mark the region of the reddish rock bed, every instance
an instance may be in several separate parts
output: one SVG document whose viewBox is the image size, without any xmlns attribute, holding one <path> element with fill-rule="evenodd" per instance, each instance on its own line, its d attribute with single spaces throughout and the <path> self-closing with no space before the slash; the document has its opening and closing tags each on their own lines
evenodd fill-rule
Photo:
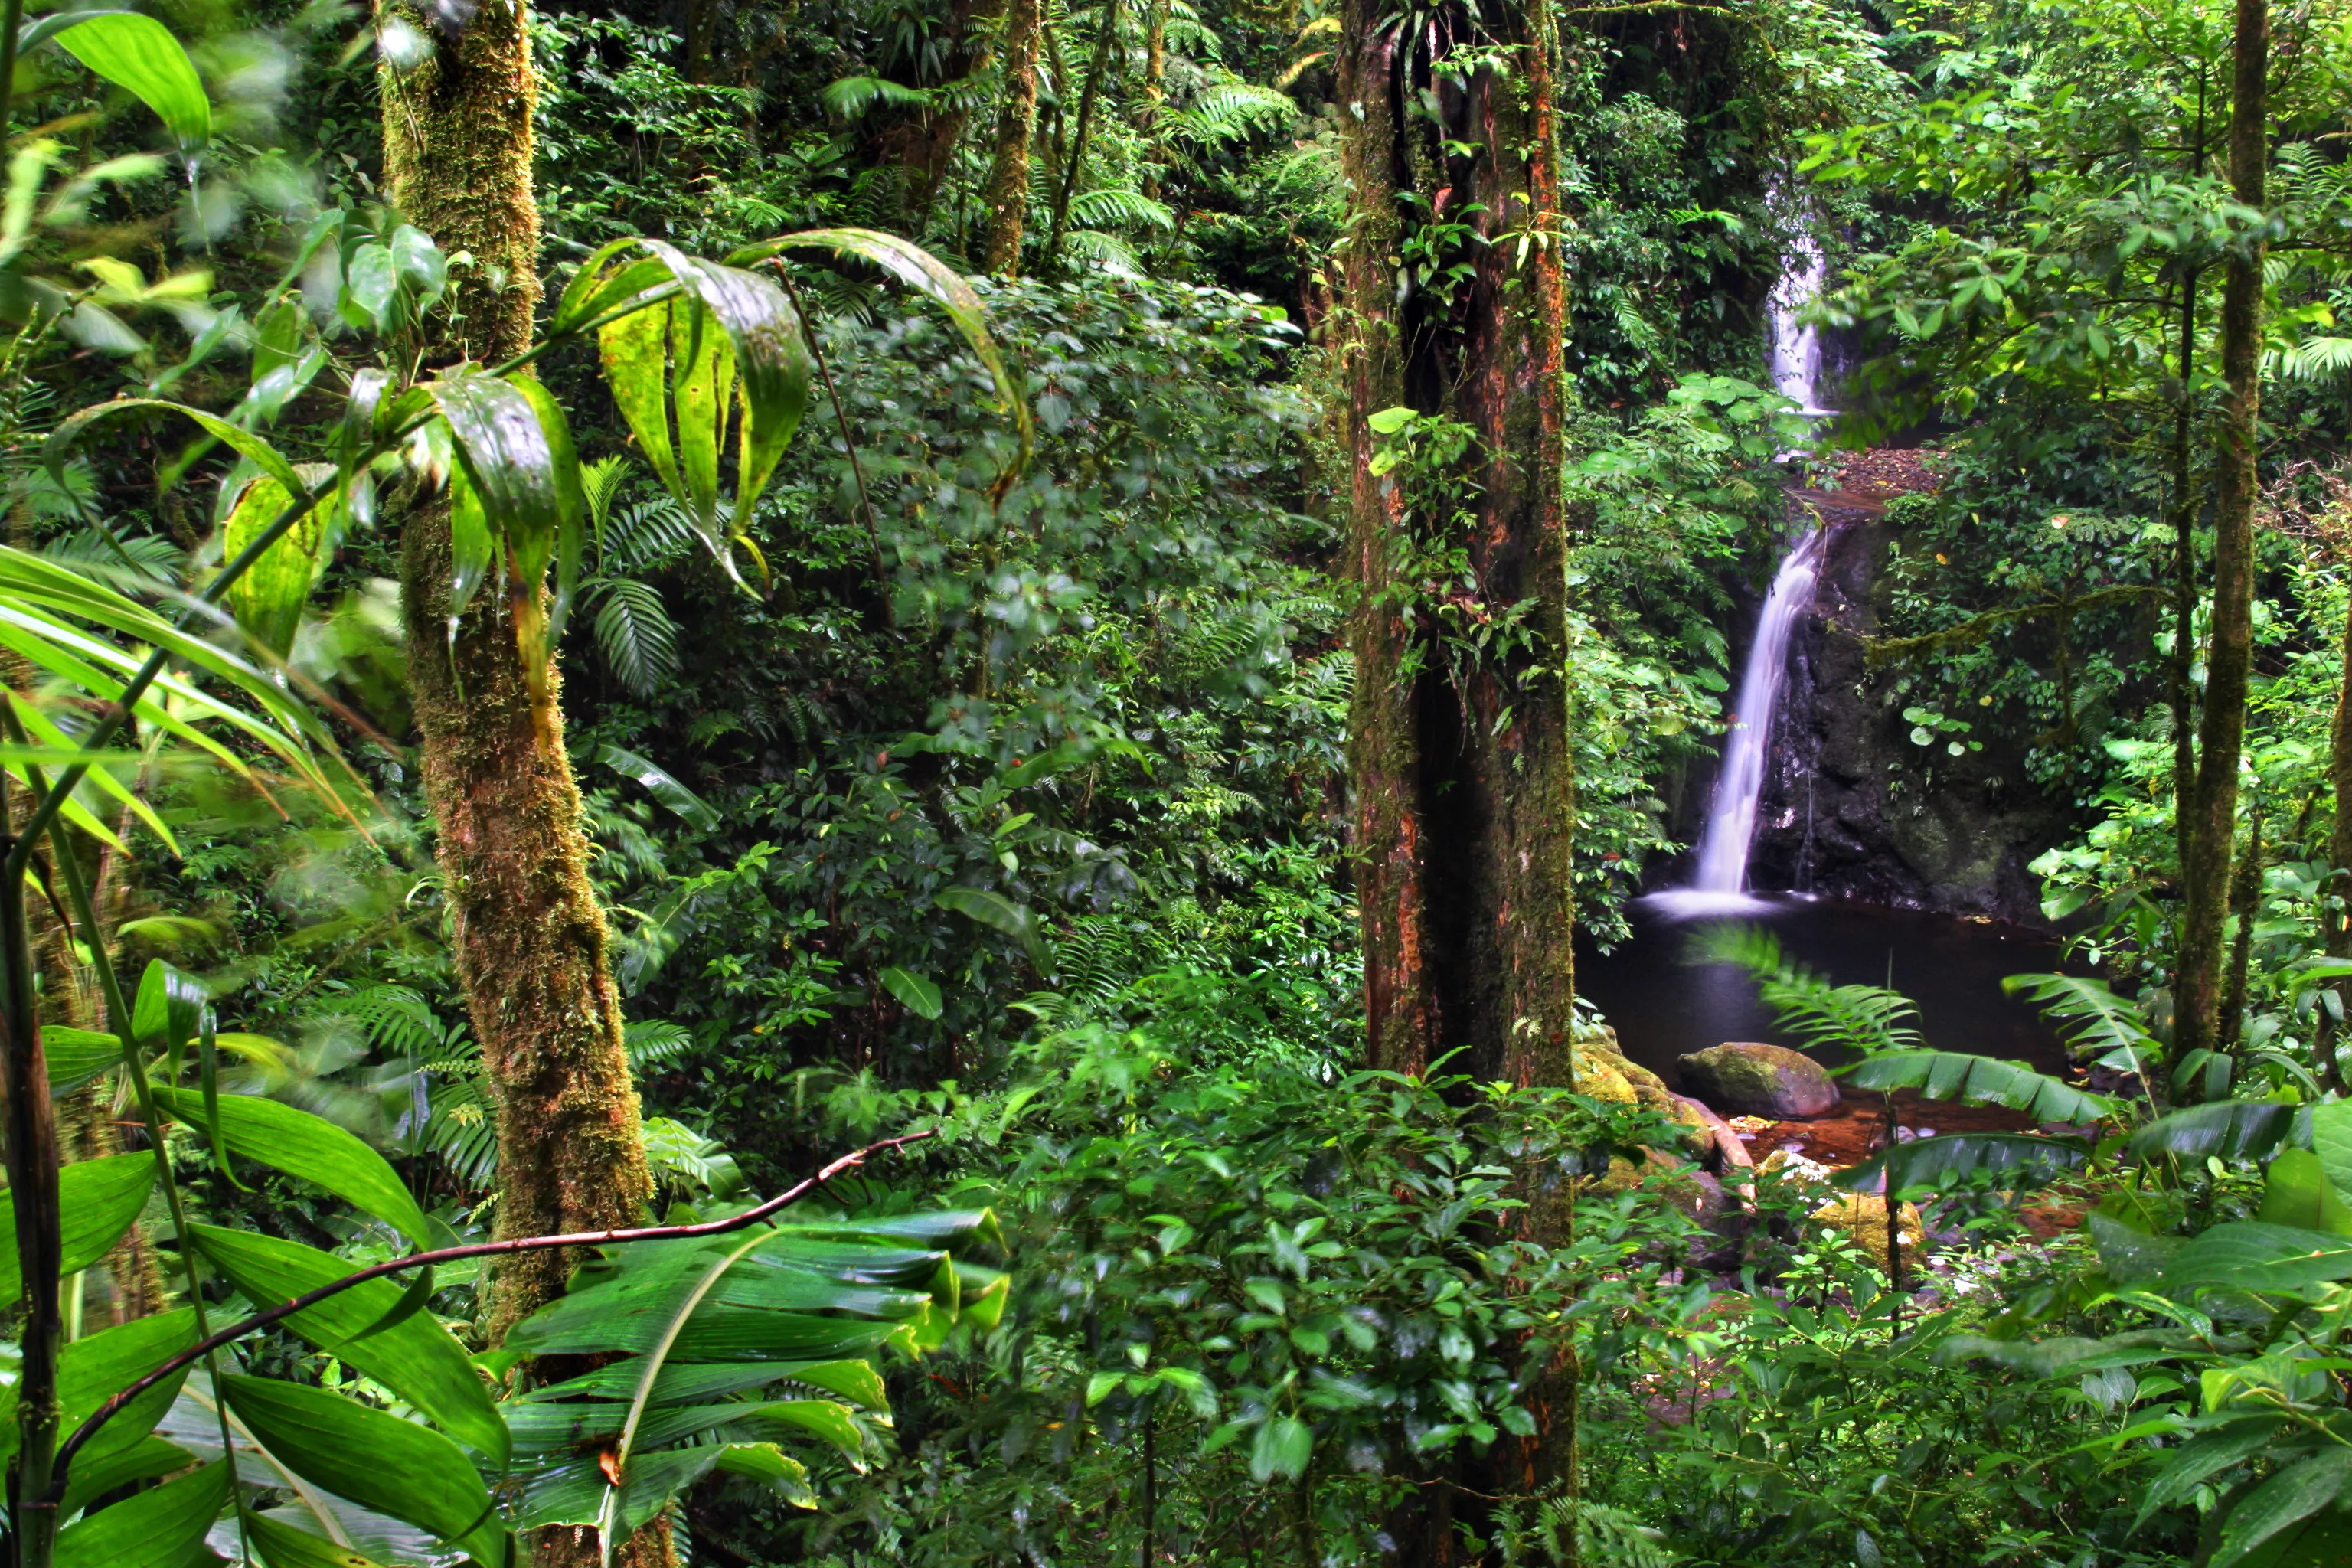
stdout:
<svg viewBox="0 0 2352 1568">
<path fill-rule="evenodd" d="M 1758 1163 L 1774 1150 L 1792 1145 L 1805 1157 L 1833 1167 L 1861 1163 L 1882 1146 L 1887 1126 L 1878 1096 L 1855 1094 L 1822 1116 L 1808 1120 L 1777 1121 L 1742 1139 Z M 2039 1126 L 2024 1114 L 2003 1108 L 1925 1100 L 1914 1091 L 1899 1090 L 1894 1095 L 1896 1125 L 1922 1134 L 1996 1131 L 2032 1132 Z"/>
</svg>

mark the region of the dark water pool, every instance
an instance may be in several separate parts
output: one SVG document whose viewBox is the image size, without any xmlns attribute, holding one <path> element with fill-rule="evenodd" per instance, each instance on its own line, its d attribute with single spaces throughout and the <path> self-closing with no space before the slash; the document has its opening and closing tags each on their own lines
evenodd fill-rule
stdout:
<svg viewBox="0 0 2352 1568">
<path fill-rule="evenodd" d="M 1890 984 L 1918 1004 L 1925 1037 L 1937 1048 L 2019 1059 L 2054 1072 L 2066 1059 L 2056 1036 L 2030 1006 L 2007 997 L 2000 984 L 2006 975 L 2061 969 L 2060 944 L 2043 933 L 1956 917 L 1833 901 L 1763 895 L 1737 914 L 1677 914 L 1649 901 L 1634 907 L 1633 940 L 1604 954 L 1579 939 L 1578 990 L 1601 1009 L 1630 1058 L 1673 1080 L 1676 1057 L 1731 1039 L 1801 1044 L 1776 1028 L 1746 973 L 1723 965 L 1692 965 L 1685 957 L 1693 933 L 1728 918 L 1759 922 L 1778 934 L 1787 953 L 1839 984 Z"/>
</svg>

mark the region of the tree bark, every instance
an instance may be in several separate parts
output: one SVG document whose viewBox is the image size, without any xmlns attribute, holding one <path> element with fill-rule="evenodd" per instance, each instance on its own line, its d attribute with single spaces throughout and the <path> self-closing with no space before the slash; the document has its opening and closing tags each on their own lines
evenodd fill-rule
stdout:
<svg viewBox="0 0 2352 1568">
<path fill-rule="evenodd" d="M 2218 1046 L 2223 936 L 2252 657 L 2252 598 L 2259 433 L 2263 270 L 2266 247 L 2258 235 L 2231 254 L 2226 268 L 2220 328 L 2225 398 L 2218 441 L 2212 612 L 2207 681 L 2200 724 L 2198 770 L 2184 842 L 2182 934 L 2176 994 L 2175 1055 Z M 2229 173 L 2236 201 L 2253 209 L 2263 205 L 2267 155 L 2268 0 L 2236 0 Z"/>
<path fill-rule="evenodd" d="M 551 672 L 544 709 L 533 705 L 500 595 L 485 595 L 451 637 L 448 605 L 451 545 L 446 505 L 414 511 L 403 539 L 403 603 L 425 791 L 437 827 L 436 849 L 453 916 L 456 965 L 498 1100 L 499 1237 L 632 1225 L 645 1214 L 652 1191 L 607 954 L 608 934 L 588 878 L 589 851 Z M 441 36 L 434 60 L 383 86 L 385 174 L 394 202 L 449 252 L 470 251 L 478 266 L 459 275 L 452 331 L 433 348 L 436 360 L 503 360 L 529 346 L 538 297 L 539 226 L 531 184 L 536 87 L 520 0 L 488 0 L 459 34 Z M 488 1324 L 492 1341 L 561 1291 L 575 1258 L 549 1250 L 509 1258 L 496 1276 Z M 596 1561 L 593 1531 L 543 1531 L 536 1555 L 542 1566 Z M 615 1558 L 642 1568 L 672 1563 L 666 1525 L 640 1531 Z"/>
<path fill-rule="evenodd" d="M 1554 108 L 1557 40 L 1545 0 L 1507 13 L 1440 11 L 1428 33 L 1399 37 L 1378 0 L 1348 0 L 1339 71 L 1351 225 L 1344 260 L 1349 438 L 1356 463 L 1346 559 L 1355 596 L 1348 634 L 1358 662 L 1349 743 L 1355 823 L 1351 852 L 1364 940 L 1369 1053 L 1374 1067 L 1415 1073 L 1452 1048 L 1473 1079 L 1529 1086 L 1568 1084 L 1572 994 L 1571 779 L 1565 666 L 1567 522 L 1562 501 L 1564 279 L 1553 236 L 1561 226 Z M 1465 1489 L 1431 1475 L 1391 1520 L 1390 1562 L 1444 1565 L 1460 1560 L 1454 1510 L 1476 1508 L 1475 1493 L 1536 1492 L 1563 1478 L 1569 1446 L 1559 1367 L 1528 1368 L 1539 1432 L 1516 1448 L 1498 1444 Z M 1448 500 L 1432 502 L 1425 473 L 1370 471 L 1381 442 L 1370 417 L 1398 405 L 1467 426 L 1475 437 Z M 1474 224 L 1488 243 L 1465 246 L 1474 274 L 1449 299 L 1399 278 L 1401 240 L 1420 214 Z M 1460 80 L 1431 67 L 1455 42 L 1517 45 L 1517 80 L 1485 68 Z M 1531 1239 L 1557 1241 L 1567 1234 L 1567 1192 L 1530 1183 L 1521 1224 Z M 1440 580 L 1426 561 L 1460 548 L 1475 589 Z M 1520 632 L 1464 654 L 1463 644 L 1507 625 Z M 1433 93 L 1443 124 L 1407 111 Z"/>
<path fill-rule="evenodd" d="M 986 271 L 1008 278 L 1018 276 L 1027 211 L 1032 145 L 1035 128 L 1041 0 L 1007 0 L 1003 63 L 1004 92 L 999 116 L 995 151 L 985 199 L 987 213 L 983 262 Z"/>
<path fill-rule="evenodd" d="M 2324 922 L 2326 952 L 2337 958 L 2352 956 L 2352 605 L 2348 605 L 2342 642 L 2338 700 L 2331 732 L 2330 775 L 2335 803 L 2328 857 L 2331 874 L 2326 890 L 2342 907 L 2329 911 Z M 2346 1026 L 2334 1025 L 2323 1013 L 2316 1034 L 2324 1081 L 2341 1088 L 2345 1079 L 2337 1063 L 2338 1043 Z M 2352 980 L 2337 981 L 2335 991 L 2338 1005 L 2352 1017 Z"/>
</svg>

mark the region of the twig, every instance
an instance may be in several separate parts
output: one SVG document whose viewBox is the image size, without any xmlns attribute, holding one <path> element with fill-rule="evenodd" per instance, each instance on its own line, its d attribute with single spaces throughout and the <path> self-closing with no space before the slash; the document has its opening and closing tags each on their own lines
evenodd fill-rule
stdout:
<svg viewBox="0 0 2352 1568">
<path fill-rule="evenodd" d="M 783 1209 L 875 1154 L 935 1137 L 928 1130 L 877 1142 L 839 1157 L 788 1190 L 738 1215 L 703 1223 L 532 1237 L 466 1245 L 415 1254 L 371 1266 L 268 1309 L 206 1336 L 108 1399 L 58 1448 L 51 1482 L 51 1497 L 62 1499 L 70 1459 L 111 1417 L 139 1395 L 221 1346 L 366 1282 L 398 1273 L 469 1258 L 574 1247 L 625 1245 L 646 1241 L 715 1237 L 744 1229 Z"/>
</svg>

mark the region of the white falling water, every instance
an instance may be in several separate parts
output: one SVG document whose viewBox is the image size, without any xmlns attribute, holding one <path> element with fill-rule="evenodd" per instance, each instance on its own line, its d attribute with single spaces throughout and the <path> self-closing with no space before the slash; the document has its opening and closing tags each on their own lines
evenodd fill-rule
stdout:
<svg viewBox="0 0 2352 1568">
<path fill-rule="evenodd" d="M 1790 641 L 1800 618 L 1811 609 L 1825 537 L 1820 530 L 1807 530 L 1783 559 L 1765 603 L 1742 679 L 1720 773 L 1700 841 L 1693 890 L 1712 895 L 1739 895 L 1745 891 L 1747 864 L 1768 763 L 1772 723 L 1785 681 Z"/>
<path fill-rule="evenodd" d="M 1747 868 L 1768 766 L 1773 721 L 1786 680 L 1790 643 L 1799 621 L 1811 607 L 1827 536 L 1813 527 L 1797 537 L 1783 558 L 1766 599 L 1744 670 L 1718 779 L 1699 842 L 1695 877 L 1689 887 L 1654 895 L 1651 902 L 1671 914 L 1721 913 L 1754 907 L 1746 891 Z M 1820 403 L 1822 359 L 1818 332 L 1797 318 L 1823 285 L 1827 270 L 1819 246 L 1808 234 L 1801 236 L 1769 302 L 1772 371 L 1778 389 L 1810 415 L 1828 414 Z M 1776 208 L 1784 198 L 1777 186 L 1770 195 Z"/>
</svg>

